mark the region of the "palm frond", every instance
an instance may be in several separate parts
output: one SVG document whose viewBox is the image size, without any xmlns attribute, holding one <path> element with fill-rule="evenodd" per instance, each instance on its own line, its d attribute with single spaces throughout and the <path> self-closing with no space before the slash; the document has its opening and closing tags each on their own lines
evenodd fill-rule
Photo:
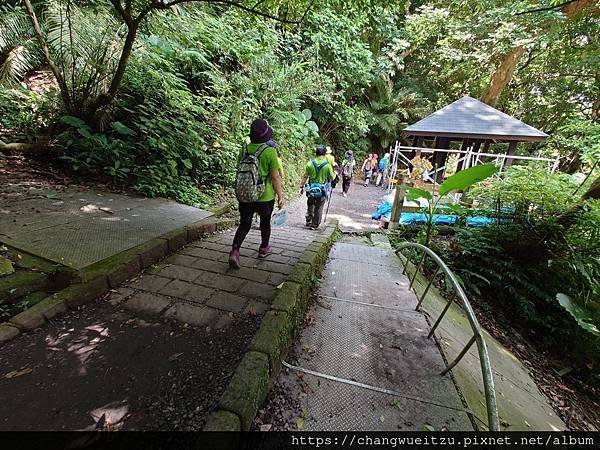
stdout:
<svg viewBox="0 0 600 450">
<path fill-rule="evenodd" d="M 21 81 L 27 72 L 40 63 L 42 59 L 37 42 L 33 38 L 33 29 L 23 9 L 19 7 L 0 6 L 0 84 L 9 85 L 15 84 Z"/>
</svg>

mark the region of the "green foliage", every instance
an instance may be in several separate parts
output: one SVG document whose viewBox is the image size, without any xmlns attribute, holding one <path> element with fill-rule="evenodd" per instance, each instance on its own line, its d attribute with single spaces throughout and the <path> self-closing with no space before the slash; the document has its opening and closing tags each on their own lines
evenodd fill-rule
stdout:
<svg viewBox="0 0 600 450">
<path fill-rule="evenodd" d="M 548 219 L 575 203 L 576 199 L 572 194 L 577 187 L 576 180 L 571 176 L 560 173 L 549 174 L 546 168 L 537 168 L 533 166 L 513 166 L 500 176 L 494 179 L 492 183 L 478 186 L 470 193 L 486 206 L 499 210 L 512 210 L 511 217 L 517 220 L 526 220 L 532 222 Z"/>
<path fill-rule="evenodd" d="M 457 172 L 445 180 L 439 188 L 439 195 L 442 197 L 454 191 L 463 191 L 475 184 L 482 181 L 498 172 L 498 168 L 491 164 L 484 164 L 468 168 L 468 169 Z"/>
<path fill-rule="evenodd" d="M 44 134 L 51 124 L 53 119 L 60 110 L 56 96 L 54 92 L 40 94 L 23 87 L 0 89 L 0 139 L 8 141 L 33 142 L 38 135 Z"/>
<path fill-rule="evenodd" d="M 592 322 L 593 319 L 590 313 L 576 303 L 568 296 L 562 293 L 557 293 L 556 298 L 560 304 L 575 320 L 582 329 L 596 336 L 600 336 L 600 330 Z"/>
</svg>

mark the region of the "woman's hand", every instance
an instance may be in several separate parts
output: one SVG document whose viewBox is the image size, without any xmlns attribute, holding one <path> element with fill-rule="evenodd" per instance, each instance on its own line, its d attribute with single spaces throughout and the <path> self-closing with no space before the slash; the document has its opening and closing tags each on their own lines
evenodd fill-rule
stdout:
<svg viewBox="0 0 600 450">
<path fill-rule="evenodd" d="M 278 208 L 279 210 L 283 209 L 285 203 L 284 198 L 280 197 L 278 197 L 278 203 L 277 201 Z"/>
</svg>

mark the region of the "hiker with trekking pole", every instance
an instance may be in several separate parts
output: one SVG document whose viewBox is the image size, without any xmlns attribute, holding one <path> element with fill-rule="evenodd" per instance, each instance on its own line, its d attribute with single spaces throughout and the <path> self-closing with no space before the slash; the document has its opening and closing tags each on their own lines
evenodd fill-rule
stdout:
<svg viewBox="0 0 600 450">
<path fill-rule="evenodd" d="M 335 177 L 334 169 L 326 157 L 326 147 L 322 145 L 316 146 L 316 157 L 307 163 L 304 177 L 301 184 L 300 193 L 306 192 L 307 200 L 306 226 L 312 229 L 318 229 L 322 219 L 324 205 L 331 195 L 331 183 Z"/>
</svg>

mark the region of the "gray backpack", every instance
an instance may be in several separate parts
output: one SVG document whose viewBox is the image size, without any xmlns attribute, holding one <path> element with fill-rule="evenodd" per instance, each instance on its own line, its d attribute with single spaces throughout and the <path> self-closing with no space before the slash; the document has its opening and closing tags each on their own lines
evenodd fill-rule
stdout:
<svg viewBox="0 0 600 450">
<path fill-rule="evenodd" d="M 265 188 L 264 181 L 260 175 L 259 164 L 259 159 L 262 152 L 269 146 L 263 143 L 253 154 L 249 154 L 246 148 L 237 170 L 235 191 L 238 201 L 246 203 L 256 202 L 264 192 Z"/>
</svg>

